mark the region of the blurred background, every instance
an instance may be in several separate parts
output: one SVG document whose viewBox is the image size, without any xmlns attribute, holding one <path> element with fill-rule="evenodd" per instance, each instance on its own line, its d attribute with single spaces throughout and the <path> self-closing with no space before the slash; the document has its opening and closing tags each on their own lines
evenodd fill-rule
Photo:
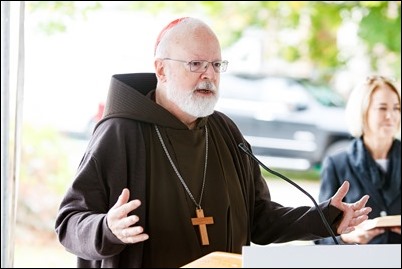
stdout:
<svg viewBox="0 0 402 269">
<path fill-rule="evenodd" d="M 1 154 L 2 222 L 2 267 L 48 268 L 75 267 L 75 257 L 64 250 L 57 240 L 54 231 L 54 221 L 61 198 L 71 183 L 94 126 L 102 114 L 111 76 L 120 73 L 153 72 L 153 51 L 156 38 L 162 28 L 176 17 L 191 16 L 203 19 L 214 29 L 222 44 L 223 58 L 229 61 L 228 71 L 221 76 L 221 99 L 216 108 L 232 116 L 254 148 L 254 152 L 270 167 L 278 170 L 296 181 L 317 198 L 320 162 L 325 154 L 343 147 L 349 139 L 343 120 L 343 107 L 350 91 L 368 75 L 379 74 L 393 78 L 400 88 L 401 67 L 400 56 L 401 28 L 401 1 L 290 1 L 286 2 L 274 1 L 153 1 L 1 1 L 2 87 Z M 287 183 L 265 173 L 274 199 L 287 206 L 312 205 L 310 201 Z"/>
</svg>

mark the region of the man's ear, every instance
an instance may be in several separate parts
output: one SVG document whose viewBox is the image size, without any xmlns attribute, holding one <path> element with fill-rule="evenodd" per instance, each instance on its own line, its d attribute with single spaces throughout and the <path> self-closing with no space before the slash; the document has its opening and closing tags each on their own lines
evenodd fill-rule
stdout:
<svg viewBox="0 0 402 269">
<path fill-rule="evenodd" d="M 155 73 L 159 81 L 164 82 L 166 79 L 164 67 L 164 62 L 162 60 L 158 59 L 157 59 L 154 61 Z"/>
</svg>

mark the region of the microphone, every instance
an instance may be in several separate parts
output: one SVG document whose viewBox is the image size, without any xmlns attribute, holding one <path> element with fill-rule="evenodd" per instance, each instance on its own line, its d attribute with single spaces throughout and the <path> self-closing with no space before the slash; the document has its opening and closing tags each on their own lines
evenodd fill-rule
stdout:
<svg viewBox="0 0 402 269">
<path fill-rule="evenodd" d="M 298 189 L 311 199 L 316 208 L 319 213 L 322 220 L 327 230 L 330 234 L 335 244 L 339 245 L 339 243 L 335 235 L 325 217 L 321 209 L 318 205 L 314 198 L 306 191 L 301 187 L 293 181 L 285 176 L 269 168 L 260 161 L 244 144 L 245 143 L 241 143 L 237 146 L 240 148 L 249 156 L 260 164 L 264 169 L 270 173 L 275 175 L 283 179 Z"/>
</svg>

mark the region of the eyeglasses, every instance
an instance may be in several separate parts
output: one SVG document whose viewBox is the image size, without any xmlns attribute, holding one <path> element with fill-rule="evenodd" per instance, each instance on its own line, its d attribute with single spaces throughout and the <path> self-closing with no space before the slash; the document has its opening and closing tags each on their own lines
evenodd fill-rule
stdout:
<svg viewBox="0 0 402 269">
<path fill-rule="evenodd" d="M 168 60 L 180 62 L 185 63 L 189 66 L 191 72 L 200 73 L 205 72 L 208 68 L 211 63 L 213 68 L 216 73 L 221 73 L 226 71 L 228 65 L 228 61 L 226 60 L 221 61 L 221 60 L 211 62 L 204 60 L 195 60 L 187 62 L 188 61 L 179 60 L 168 58 L 164 58 L 161 60 Z"/>
</svg>

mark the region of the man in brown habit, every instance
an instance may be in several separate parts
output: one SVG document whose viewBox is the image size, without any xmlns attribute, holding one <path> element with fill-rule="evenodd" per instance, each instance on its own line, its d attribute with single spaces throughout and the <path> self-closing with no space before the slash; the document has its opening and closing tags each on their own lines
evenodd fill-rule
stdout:
<svg viewBox="0 0 402 269">
<path fill-rule="evenodd" d="M 229 62 L 222 60 L 219 41 L 213 31 L 203 22 L 194 18 L 181 18 L 173 21 L 164 28 L 157 39 L 155 50 L 155 73 L 113 75 L 103 119 L 98 123 L 81 162 L 72 185 L 68 190 L 60 206 L 55 226 L 59 240 L 66 249 L 78 257 L 78 267 L 179 267 L 214 251 L 241 253 L 243 246 L 253 243 L 262 245 L 297 240 L 310 240 L 330 236 L 315 207 L 285 207 L 272 201 L 268 187 L 261 173 L 259 164 L 239 149 L 239 142 L 250 148 L 233 121 L 223 114 L 213 109 L 218 99 L 220 73 L 225 72 Z M 331 199 L 319 205 L 335 234 L 347 233 L 367 218 L 371 208 L 365 206 L 369 196 L 363 197 L 355 203 L 343 203 L 342 199 L 348 191 L 349 183 L 345 182 Z"/>
</svg>

